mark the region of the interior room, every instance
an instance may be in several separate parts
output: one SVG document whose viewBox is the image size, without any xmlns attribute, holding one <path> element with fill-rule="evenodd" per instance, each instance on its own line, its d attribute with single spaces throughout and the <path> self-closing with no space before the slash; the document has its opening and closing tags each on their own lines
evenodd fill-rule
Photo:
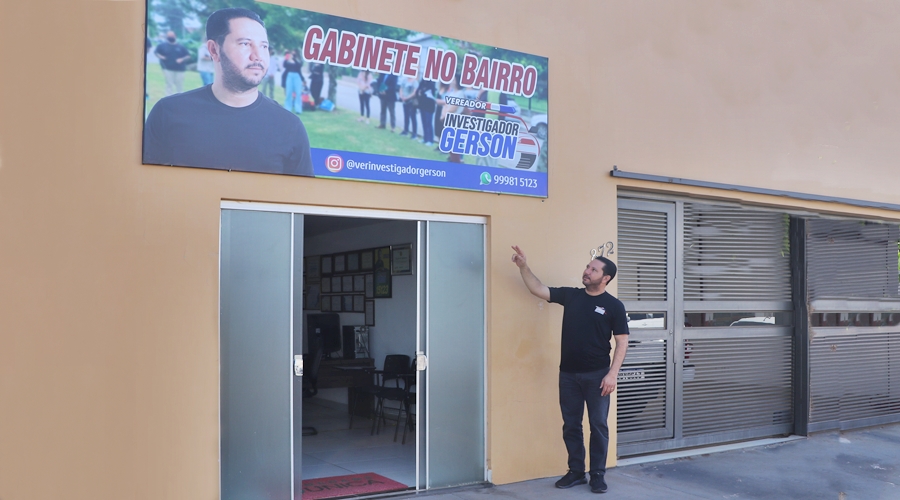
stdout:
<svg viewBox="0 0 900 500">
<path fill-rule="evenodd" d="M 303 293 L 294 292 L 294 346 L 302 346 L 304 358 L 303 398 L 295 398 L 295 415 L 302 415 L 303 436 L 299 475 L 303 478 L 304 495 L 325 498 L 348 494 L 338 479 L 313 484 L 310 480 L 373 473 L 411 488 L 416 486 L 416 392 L 414 366 L 417 328 L 416 221 L 306 215 L 304 219 L 302 236 L 303 262 L 294 262 L 295 283 L 303 283 Z M 385 416 L 376 423 L 373 414 L 377 410 Z"/>
</svg>

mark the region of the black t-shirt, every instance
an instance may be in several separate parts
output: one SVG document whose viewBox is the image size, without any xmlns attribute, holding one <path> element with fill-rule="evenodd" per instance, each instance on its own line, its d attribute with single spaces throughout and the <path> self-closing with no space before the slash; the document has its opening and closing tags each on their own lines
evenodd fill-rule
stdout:
<svg viewBox="0 0 900 500">
<path fill-rule="evenodd" d="M 377 80 L 377 92 L 379 97 L 386 100 L 386 102 L 395 102 L 396 100 L 397 85 L 398 79 L 396 75 L 390 74 L 380 74 Z"/>
<path fill-rule="evenodd" d="M 282 64 L 284 70 L 282 74 L 282 79 L 281 86 L 286 88 L 286 81 L 288 73 L 297 73 L 300 77 L 305 87 L 306 83 L 301 71 L 302 69 L 302 62 L 293 60 L 291 61 L 284 61 Z"/>
<path fill-rule="evenodd" d="M 625 335 L 629 333 L 625 308 L 623 303 L 607 292 L 597 296 L 588 295 L 584 288 L 550 288 L 550 302 L 564 305 L 564 312 L 562 326 L 561 356 L 560 371 L 568 373 L 582 373 L 596 371 L 610 367 L 611 335 Z"/>
<path fill-rule="evenodd" d="M 426 80 L 422 80 L 417 87 L 416 95 L 419 97 L 418 102 L 418 106 L 421 111 L 428 113 L 433 113 L 435 110 L 435 101 L 436 87 L 434 82 Z"/>
<path fill-rule="evenodd" d="M 308 136 L 300 119 L 261 93 L 253 104 L 239 108 L 226 105 L 216 99 L 209 85 L 194 90 L 161 99 L 151 110 L 144 127 L 143 160 L 144 164 L 156 164 L 312 176 L 313 172 Z"/>
<path fill-rule="evenodd" d="M 161 67 L 167 70 L 176 71 L 184 71 L 189 60 L 187 59 L 179 63 L 177 60 L 189 55 L 187 49 L 182 45 L 175 43 L 163 42 L 156 47 L 155 53 L 166 58 L 160 60 Z"/>
</svg>

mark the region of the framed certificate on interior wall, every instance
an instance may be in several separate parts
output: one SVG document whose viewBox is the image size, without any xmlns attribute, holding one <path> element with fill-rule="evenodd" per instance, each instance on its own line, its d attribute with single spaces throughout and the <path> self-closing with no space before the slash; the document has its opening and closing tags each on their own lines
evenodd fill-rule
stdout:
<svg viewBox="0 0 900 500">
<path fill-rule="evenodd" d="M 340 273 L 345 272 L 346 266 L 345 268 L 346 258 L 345 254 L 334 254 L 333 269 L 333 273 Z"/>
<path fill-rule="evenodd" d="M 373 269 L 374 263 L 374 250 L 370 249 L 368 250 L 364 250 L 360 252 L 360 269 L 364 271 L 368 271 Z"/>
<path fill-rule="evenodd" d="M 306 283 L 318 283 L 321 277 L 320 266 L 320 256 L 308 256 L 304 258 L 305 265 Z"/>
<path fill-rule="evenodd" d="M 364 308 L 365 316 L 365 326 L 375 326 L 375 300 L 365 300 Z"/>
<path fill-rule="evenodd" d="M 391 298 L 392 294 L 392 277 L 389 269 L 376 269 L 374 273 L 374 298 Z"/>
<path fill-rule="evenodd" d="M 339 293 L 342 291 L 341 284 L 341 277 L 335 276 L 334 276 L 330 278 L 331 282 L 331 288 L 330 292 L 333 293 Z"/>
<path fill-rule="evenodd" d="M 342 310 L 346 312 L 350 312 L 354 310 L 353 307 L 353 295 L 342 295 Z"/>
<path fill-rule="evenodd" d="M 364 296 L 360 295 L 353 295 L 353 312 L 365 312 L 364 303 Z"/>
<path fill-rule="evenodd" d="M 321 297 L 318 283 L 313 285 L 309 285 L 307 288 L 305 297 L 306 299 L 304 308 L 308 310 L 319 310 L 321 306 L 320 305 L 320 297 Z"/>
<path fill-rule="evenodd" d="M 344 293 L 353 292 L 353 276 L 343 276 L 342 278 L 341 291 Z"/>
<path fill-rule="evenodd" d="M 357 252 L 351 252 L 346 254 L 346 272 L 355 272 L 359 271 L 360 267 L 360 254 Z"/>
<path fill-rule="evenodd" d="M 321 280 L 321 292 L 324 293 L 331 293 L 331 278 L 326 278 Z"/>
<path fill-rule="evenodd" d="M 412 274 L 412 263 L 411 244 L 404 244 L 402 245 L 395 245 L 391 247 L 391 273 L 394 275 L 405 275 Z"/>
<path fill-rule="evenodd" d="M 342 312 L 342 295 L 330 295 L 331 301 L 331 312 Z"/>
<path fill-rule="evenodd" d="M 353 284 L 352 291 L 355 293 L 361 293 L 365 292 L 365 275 L 354 275 L 353 278 Z"/>
<path fill-rule="evenodd" d="M 374 263 L 373 265 L 375 270 L 384 269 L 390 272 L 391 268 L 391 254 L 390 247 L 382 247 L 374 250 Z"/>
<path fill-rule="evenodd" d="M 328 275 L 332 274 L 332 256 L 330 255 L 321 256 L 320 271 L 322 275 Z"/>
</svg>

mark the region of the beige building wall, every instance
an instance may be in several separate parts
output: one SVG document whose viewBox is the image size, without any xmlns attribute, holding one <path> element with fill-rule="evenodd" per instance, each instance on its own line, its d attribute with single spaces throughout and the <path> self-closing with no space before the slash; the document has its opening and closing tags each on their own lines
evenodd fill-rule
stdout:
<svg viewBox="0 0 900 500">
<path fill-rule="evenodd" d="M 221 199 L 478 215 L 489 217 L 488 309 L 489 463 L 496 484 L 561 474 L 566 466 L 555 394 L 561 309 L 528 296 L 510 259 L 510 244 L 523 246 L 537 275 L 550 285 L 576 285 L 591 248 L 616 237 L 616 192 L 619 185 L 900 220 L 896 212 L 611 179 L 613 169 L 900 204 L 895 162 L 900 158 L 900 4 L 893 1 L 543 1 L 283 0 L 287 5 L 547 56 L 550 60 L 551 192 L 547 200 L 414 187 L 141 165 L 144 1 L 138 0 L 0 1 L 0 425 L 0 499 L 218 499 L 218 228 Z"/>
</svg>

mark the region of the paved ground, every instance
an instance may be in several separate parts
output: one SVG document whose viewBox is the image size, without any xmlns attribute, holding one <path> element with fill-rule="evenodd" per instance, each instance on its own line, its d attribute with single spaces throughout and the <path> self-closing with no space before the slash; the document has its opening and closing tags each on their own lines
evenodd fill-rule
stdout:
<svg viewBox="0 0 900 500">
<path fill-rule="evenodd" d="M 420 496 L 472 500 L 490 496 L 507 499 L 537 499 L 544 500 L 590 498 L 614 498 L 618 500 L 739 499 L 884 500 L 900 499 L 900 424 L 854 431 L 819 433 L 807 438 L 776 444 L 633 465 L 619 466 L 607 472 L 608 492 L 602 497 L 592 494 L 587 486 L 579 486 L 563 491 L 552 486 L 557 477 L 478 489 L 460 489 L 442 492 L 430 492 Z"/>
</svg>

